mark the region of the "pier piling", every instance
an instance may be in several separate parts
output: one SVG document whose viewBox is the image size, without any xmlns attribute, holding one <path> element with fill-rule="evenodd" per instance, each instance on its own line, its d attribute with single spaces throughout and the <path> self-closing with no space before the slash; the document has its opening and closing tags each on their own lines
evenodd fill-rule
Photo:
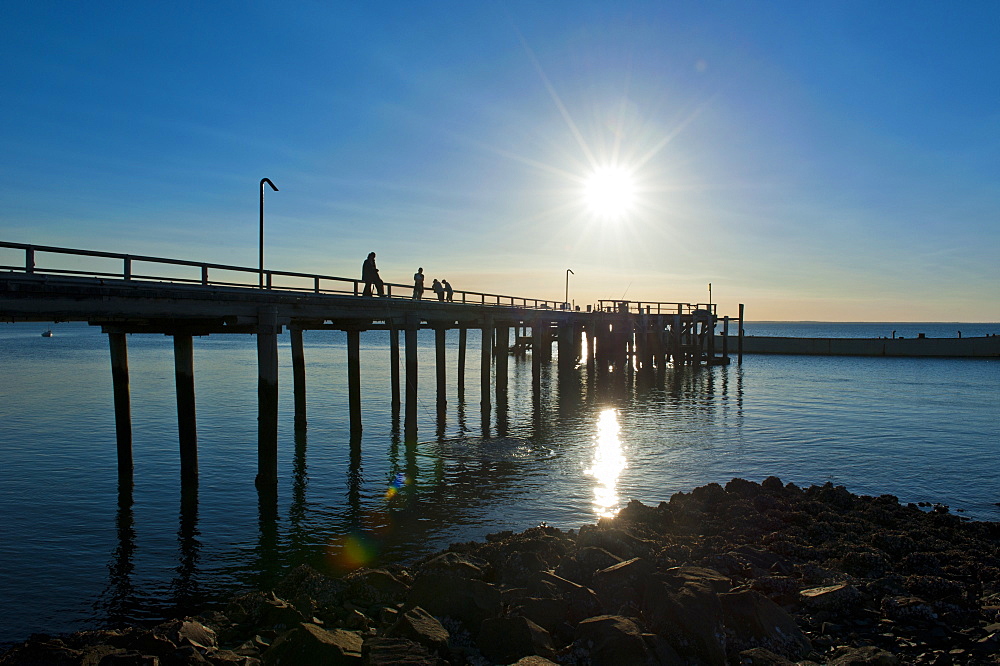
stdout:
<svg viewBox="0 0 1000 666">
<path fill-rule="evenodd" d="M 354 435 L 360 434 L 362 430 L 361 407 L 360 376 L 360 328 L 350 328 L 346 330 L 347 338 L 348 382 L 350 432 Z"/>
<path fill-rule="evenodd" d="M 131 481 L 133 474 L 132 430 L 130 408 L 129 370 L 126 335 L 122 332 L 108 332 L 111 358 L 116 434 L 118 472 L 120 481 L 127 479 Z"/>
<path fill-rule="evenodd" d="M 277 486 L 277 435 L 278 413 L 278 364 L 277 335 L 278 331 L 276 307 L 263 307 L 258 312 L 257 339 L 258 365 L 258 475 L 256 480 L 258 487 L 269 489 Z"/>
<path fill-rule="evenodd" d="M 180 464 L 182 487 L 197 484 L 198 474 L 198 454 L 193 359 L 193 340 L 191 335 L 176 333 L 173 336 L 176 393 L 180 457 Z"/>
</svg>

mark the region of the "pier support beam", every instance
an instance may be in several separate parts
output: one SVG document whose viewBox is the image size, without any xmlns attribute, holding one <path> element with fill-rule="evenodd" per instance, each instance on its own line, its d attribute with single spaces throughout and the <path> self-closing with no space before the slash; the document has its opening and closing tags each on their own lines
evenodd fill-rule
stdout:
<svg viewBox="0 0 1000 666">
<path fill-rule="evenodd" d="M 397 409 L 401 406 L 400 391 L 400 354 L 399 331 L 394 322 L 390 321 L 390 367 L 391 389 L 391 405 L 393 409 Z"/>
<path fill-rule="evenodd" d="M 435 325 L 435 335 L 436 365 L 436 398 L 437 410 L 439 413 L 445 410 L 447 405 L 446 366 L 446 336 L 447 330 L 445 326 L 439 325 Z"/>
<path fill-rule="evenodd" d="M 467 334 L 467 328 L 463 323 L 459 330 L 459 343 L 458 348 L 457 371 L 458 375 L 457 384 L 459 395 L 463 395 L 465 386 L 464 377 L 466 362 Z"/>
<path fill-rule="evenodd" d="M 277 337 L 278 331 L 276 307 L 269 307 L 258 310 L 257 350 L 258 360 L 258 472 L 256 483 L 259 488 L 270 490 L 277 486 L 277 435 L 278 413 L 278 360 Z"/>
<path fill-rule="evenodd" d="M 543 328 L 540 320 L 536 318 L 532 324 L 532 378 L 533 386 L 536 390 L 540 386 L 541 366 L 543 355 Z"/>
<path fill-rule="evenodd" d="M 121 332 L 108 332 L 111 357 L 115 417 L 117 450 L 118 474 L 120 481 L 125 480 L 131 481 L 133 472 L 132 430 L 130 408 L 129 372 L 126 335 Z"/>
<path fill-rule="evenodd" d="M 563 373 L 572 370 L 575 364 L 575 353 L 573 341 L 574 324 L 570 321 L 565 322 L 560 322 L 558 329 L 558 363 L 559 371 Z"/>
<path fill-rule="evenodd" d="M 198 462 L 196 412 L 193 361 L 193 341 L 191 335 L 181 334 L 173 334 L 175 374 L 181 477 L 182 486 L 189 486 L 197 484 L 198 476 Z"/>
<path fill-rule="evenodd" d="M 412 316 L 408 316 L 405 325 L 405 375 L 406 381 L 405 402 L 404 435 L 405 441 L 410 442 L 415 440 L 417 431 L 417 374 L 418 370 L 417 357 L 417 335 L 419 323 L 419 318 Z"/>
<path fill-rule="evenodd" d="M 494 326 L 492 317 L 488 315 L 484 315 L 482 323 L 481 377 L 481 405 L 485 413 L 491 406 L 491 365 L 493 353 L 493 342 Z"/>
<path fill-rule="evenodd" d="M 301 328 L 290 328 L 293 384 L 295 423 L 297 429 L 306 426 L 306 388 L 303 333 Z"/>
<path fill-rule="evenodd" d="M 509 326 L 496 326 L 496 345 L 494 350 L 495 362 L 495 375 L 496 397 L 498 406 L 505 404 L 508 390 L 509 334 Z"/>
<path fill-rule="evenodd" d="M 352 328 L 346 330 L 347 336 L 348 378 L 349 402 L 350 430 L 352 435 L 359 435 L 362 431 L 360 377 L 360 329 Z"/>
</svg>

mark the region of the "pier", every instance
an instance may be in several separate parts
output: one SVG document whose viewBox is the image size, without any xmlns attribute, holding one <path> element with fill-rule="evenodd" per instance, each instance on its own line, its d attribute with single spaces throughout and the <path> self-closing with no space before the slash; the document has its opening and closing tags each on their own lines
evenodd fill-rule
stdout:
<svg viewBox="0 0 1000 666">
<path fill-rule="evenodd" d="M 362 432 L 360 333 L 369 330 L 388 330 L 392 405 L 403 408 L 405 439 L 416 440 L 418 381 L 417 331 L 428 328 L 435 332 L 436 404 L 439 412 L 446 408 L 445 346 L 449 332 L 458 331 L 458 385 L 464 387 L 468 329 L 481 330 L 479 357 L 481 368 L 480 406 L 487 417 L 494 401 L 507 396 L 508 353 L 531 353 L 533 385 L 539 387 L 542 364 L 552 363 L 554 346 L 559 372 L 566 372 L 585 362 L 589 372 L 616 374 L 632 371 L 642 375 L 680 365 L 711 365 L 728 363 L 730 317 L 719 317 L 714 304 L 601 300 L 582 309 L 564 302 L 469 291 L 455 291 L 452 301 L 429 299 L 413 300 L 412 285 L 385 283 L 385 297 L 363 296 L 364 283 L 359 279 L 200 262 L 0 241 L 0 322 L 86 321 L 108 335 L 112 375 L 119 477 L 128 480 L 133 471 L 127 335 L 158 334 L 173 337 L 182 485 L 197 484 L 198 458 L 193 337 L 224 333 L 256 335 L 258 375 L 258 488 L 276 489 L 278 464 L 278 335 L 287 329 L 291 342 L 295 422 L 306 424 L 306 331 L 332 329 L 347 332 L 347 386 L 351 433 Z M 716 327 L 722 323 L 721 345 L 717 344 Z M 742 307 L 736 330 L 742 332 Z"/>
</svg>

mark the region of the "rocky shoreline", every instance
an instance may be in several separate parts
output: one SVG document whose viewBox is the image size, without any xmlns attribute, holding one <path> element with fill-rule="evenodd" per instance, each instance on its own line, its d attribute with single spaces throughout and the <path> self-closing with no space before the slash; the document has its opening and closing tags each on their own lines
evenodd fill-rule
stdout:
<svg viewBox="0 0 1000 666">
<path fill-rule="evenodd" d="M 686 664 L 1000 664 L 1000 523 L 966 521 L 938 505 L 927 511 L 891 496 L 859 496 L 831 484 L 803 489 L 770 476 L 760 484 L 740 479 L 700 487 L 652 507 L 633 501 L 614 518 L 568 532 L 544 525 L 518 533 L 491 534 L 485 542 L 461 543 L 413 565 L 359 570 L 337 579 L 303 566 L 293 571 L 274 589 L 234 598 L 225 608 L 147 628 L 83 632 L 61 637 L 35 635 L 0 656 L 0 665 L 44 664 L 101 666 L 339 664 Z"/>
</svg>

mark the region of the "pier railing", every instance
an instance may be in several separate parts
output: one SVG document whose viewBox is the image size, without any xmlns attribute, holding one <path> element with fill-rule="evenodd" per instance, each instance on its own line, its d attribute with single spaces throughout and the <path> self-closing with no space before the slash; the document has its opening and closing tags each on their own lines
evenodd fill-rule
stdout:
<svg viewBox="0 0 1000 666">
<path fill-rule="evenodd" d="M 30 274 L 184 284 L 216 287 L 247 288 L 362 297 L 364 282 L 359 279 L 326 275 L 267 269 L 263 271 L 263 287 L 259 286 L 261 271 L 257 268 L 147 256 L 0 241 L 0 270 Z M 453 301 L 458 303 L 543 309 L 562 309 L 564 304 L 559 301 L 463 290 L 454 290 Z M 385 282 L 385 297 L 400 299 L 411 299 L 413 285 Z M 424 299 L 436 300 L 436 296 L 430 288 L 425 287 Z M 57 266 L 53 258 L 44 255 L 58 255 L 69 260 Z M 39 260 L 43 257 L 49 260 L 44 263 Z M 5 263 L 12 260 L 18 263 Z"/>
<path fill-rule="evenodd" d="M 598 300 L 597 311 L 640 314 L 670 314 L 693 315 L 701 314 L 715 316 L 717 304 L 695 304 L 675 302 L 659 302 L 616 300 Z"/>
</svg>

